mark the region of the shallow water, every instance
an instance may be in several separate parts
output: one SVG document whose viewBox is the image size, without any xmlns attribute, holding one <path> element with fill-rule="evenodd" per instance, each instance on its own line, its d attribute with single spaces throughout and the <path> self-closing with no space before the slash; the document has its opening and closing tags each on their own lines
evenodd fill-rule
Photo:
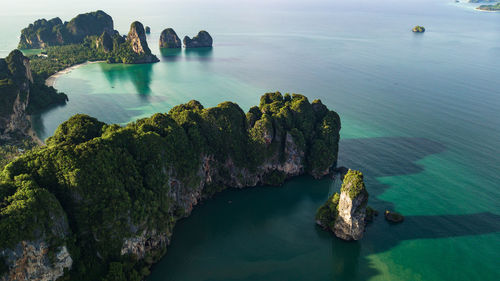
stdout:
<svg viewBox="0 0 500 281">
<path fill-rule="evenodd" d="M 152 27 L 149 45 L 162 61 L 152 65 L 121 65 L 91 64 L 77 69 L 57 80 L 55 87 L 69 95 L 70 103 L 49 111 L 35 119 L 37 132 L 44 138 L 51 135 L 59 123 L 76 113 L 87 113 L 107 122 L 125 123 L 158 112 L 167 112 L 173 105 L 195 99 L 210 107 L 227 100 L 236 101 L 245 110 L 257 104 L 261 94 L 268 91 L 297 92 L 322 101 L 341 115 L 342 126 L 339 164 L 364 171 L 371 205 L 381 212 L 390 208 L 406 215 L 404 224 L 390 226 L 380 217 L 369 227 L 362 241 L 346 244 L 314 226 L 314 211 L 340 184 L 328 179 L 317 181 L 307 177 L 296 178 L 280 188 L 264 187 L 224 192 L 195 209 L 191 217 L 178 223 L 166 257 L 153 268 L 150 280 L 488 280 L 497 280 L 500 273 L 498 263 L 500 248 L 500 126 L 498 73 L 500 62 L 500 14 L 475 11 L 472 5 L 450 1 L 356 1 L 276 1 L 271 3 L 250 1 L 201 3 L 189 1 L 168 3 L 149 1 L 138 8 L 129 3 L 97 5 L 92 1 L 54 9 L 18 10 L 0 18 L 0 22 L 9 21 L 17 30 L 38 17 L 60 15 L 65 21 L 77 13 L 100 8 L 112 15 L 120 32 L 125 33 L 130 22 L 137 19 Z M 160 53 L 156 46 L 159 33 L 166 27 L 173 27 L 180 37 L 206 28 L 215 39 L 214 49 Z M 18 32 L 7 31 L 2 23 L 0 34 L 10 34 L 9 40 L 0 42 L 0 50 L 15 48 Z M 414 34 L 409 30 L 416 24 L 426 26 L 425 34 Z"/>
</svg>

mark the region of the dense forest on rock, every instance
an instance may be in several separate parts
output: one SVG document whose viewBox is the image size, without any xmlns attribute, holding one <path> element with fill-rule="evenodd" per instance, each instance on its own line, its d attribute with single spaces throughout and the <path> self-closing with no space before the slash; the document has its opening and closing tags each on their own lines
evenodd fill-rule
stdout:
<svg viewBox="0 0 500 281">
<path fill-rule="evenodd" d="M 17 272 L 24 272 L 27 278 L 36 278 L 18 263 L 29 246 L 47 248 L 47 258 L 41 251 L 40 260 L 48 262 L 37 274 L 50 272 L 51 276 L 63 280 L 139 280 L 149 274 L 149 267 L 165 253 L 176 221 L 189 215 L 193 207 L 201 200 L 230 187 L 239 188 L 264 184 L 280 185 L 288 178 L 306 173 L 318 178 L 328 174 L 337 161 L 340 124 L 339 116 L 317 100 L 310 103 L 305 96 L 294 94 L 268 93 L 261 97 L 260 106 L 252 107 L 246 115 L 237 104 L 228 101 L 211 108 L 205 108 L 196 100 L 174 107 L 167 114 L 159 113 L 124 126 L 106 124 L 86 115 L 76 115 L 60 125 L 53 136 L 47 140 L 47 146 L 29 152 L 7 165 L 0 176 L 0 230 L 0 263 L 4 276 Z"/>
<path fill-rule="evenodd" d="M 50 20 L 41 19 L 36 21 L 21 31 L 21 36 L 19 48 L 23 49 L 42 48 L 41 54 L 30 56 L 33 72 L 45 78 L 57 72 L 70 66 L 88 61 L 106 61 L 110 63 L 149 63 L 159 61 L 152 53 L 147 45 L 144 26 L 138 22 L 132 22 L 128 36 L 121 36 L 118 31 L 114 30 L 114 25 L 111 16 L 102 11 L 97 11 L 78 15 L 69 22 L 63 23 L 58 17 Z"/>
</svg>

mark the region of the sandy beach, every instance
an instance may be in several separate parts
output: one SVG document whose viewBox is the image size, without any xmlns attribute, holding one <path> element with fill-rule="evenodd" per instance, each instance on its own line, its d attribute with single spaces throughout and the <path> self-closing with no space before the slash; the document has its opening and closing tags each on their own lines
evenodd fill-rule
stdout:
<svg viewBox="0 0 500 281">
<path fill-rule="evenodd" d="M 93 61 L 91 62 L 87 61 L 87 62 L 79 64 L 74 65 L 57 72 L 46 79 L 45 84 L 45 85 L 55 87 L 55 83 L 58 77 L 59 77 L 70 72 L 75 69 L 82 66 L 93 63 L 98 63 L 103 62 L 105 61 Z"/>
</svg>

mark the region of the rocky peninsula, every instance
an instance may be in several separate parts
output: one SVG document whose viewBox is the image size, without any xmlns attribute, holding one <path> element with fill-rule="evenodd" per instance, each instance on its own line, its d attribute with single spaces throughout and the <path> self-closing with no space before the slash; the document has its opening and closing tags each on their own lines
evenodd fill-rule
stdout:
<svg viewBox="0 0 500 281">
<path fill-rule="evenodd" d="M 149 118 L 141 119 L 124 126 L 106 124 L 86 115 L 76 115 L 60 125 L 45 147 L 27 153 L 7 165 L 0 175 L 0 257 L 0 280 L 102 280 L 142 280 L 149 272 L 149 267 L 166 253 L 176 221 L 187 216 L 200 201 L 228 188 L 242 188 L 265 184 L 280 185 L 288 178 L 305 174 L 318 178 L 328 175 L 337 162 L 340 122 L 338 114 L 330 110 L 318 100 L 311 102 L 304 96 L 277 93 L 263 94 L 259 106 L 254 106 L 245 114 L 237 104 L 228 101 L 211 108 L 204 108 L 197 100 L 171 108 L 168 114 L 158 113 Z M 352 187 L 347 185 L 343 191 L 350 196 Z"/>
</svg>

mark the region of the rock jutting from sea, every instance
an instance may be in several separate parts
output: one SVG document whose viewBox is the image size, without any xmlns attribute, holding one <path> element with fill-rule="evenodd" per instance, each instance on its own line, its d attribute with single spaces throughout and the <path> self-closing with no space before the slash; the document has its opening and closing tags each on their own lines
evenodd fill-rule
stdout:
<svg viewBox="0 0 500 281">
<path fill-rule="evenodd" d="M 363 173 L 350 169 L 343 177 L 343 181 L 340 195 L 336 193 L 329 197 L 327 201 L 318 210 L 316 216 L 316 223 L 323 228 L 332 232 L 339 238 L 346 240 L 360 240 L 363 236 L 365 225 L 366 208 L 368 200 L 368 196 L 363 179 Z"/>
<path fill-rule="evenodd" d="M 411 30 L 415 33 L 423 33 L 425 32 L 425 28 L 422 26 L 418 26 L 418 25 L 416 26 Z"/>
<path fill-rule="evenodd" d="M 162 31 L 162 32 L 160 36 L 159 45 L 160 48 L 180 48 L 182 47 L 182 43 L 180 39 L 172 28 L 167 28 Z"/>
<path fill-rule="evenodd" d="M 186 48 L 195 48 L 208 47 L 212 47 L 213 41 L 212 37 L 210 35 L 207 31 L 201 30 L 196 36 L 191 39 L 190 37 L 186 36 L 184 37 L 183 42 Z"/>
<path fill-rule="evenodd" d="M 120 276 L 126 276 L 128 280 L 143 280 L 149 272 L 149 267 L 165 254 L 177 221 L 190 215 L 193 209 L 200 201 L 228 188 L 241 188 L 262 185 L 281 185 L 289 178 L 305 174 L 320 178 L 330 173 L 337 162 L 340 125 L 339 114 L 330 110 L 318 100 L 311 102 L 304 96 L 295 94 L 267 93 L 261 97 L 259 106 L 253 106 L 246 114 L 236 103 L 224 102 L 215 107 L 205 109 L 197 100 L 173 107 L 168 114 L 159 113 L 123 126 L 116 124 L 106 124 L 86 115 L 76 115 L 60 125 L 53 136 L 46 141 L 47 145 L 13 160 L 0 174 L 0 203 L 2 214 L 0 222 L 0 233 L 0 280 L 7 280 L 18 272 L 24 272 L 23 280 L 55 280 L 62 277 L 66 280 L 116 280 Z M 33 263 L 25 263 L 34 255 L 37 261 Z"/>
<path fill-rule="evenodd" d="M 150 63 L 159 61 L 157 57 L 151 53 L 151 51 L 147 44 L 146 35 L 143 25 L 140 22 L 136 21 L 132 23 L 126 40 L 132 46 L 132 50 L 137 54 L 142 56 L 134 62 L 138 63 Z"/>
</svg>

